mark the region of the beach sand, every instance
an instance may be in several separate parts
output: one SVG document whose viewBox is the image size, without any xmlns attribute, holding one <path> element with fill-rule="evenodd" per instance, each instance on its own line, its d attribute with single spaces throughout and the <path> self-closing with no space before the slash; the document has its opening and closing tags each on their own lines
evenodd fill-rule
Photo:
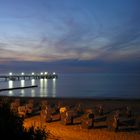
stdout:
<svg viewBox="0 0 140 140">
<path fill-rule="evenodd" d="M 86 129 L 82 128 L 80 123 L 76 123 L 79 121 L 76 117 L 74 125 L 65 125 L 60 122 L 62 121 L 56 121 L 49 123 L 48 123 L 41 119 L 40 115 L 34 115 L 36 116 L 29 117 L 24 120 L 24 126 L 27 128 L 33 125 L 33 126 L 37 127 L 41 127 L 41 126 L 50 132 L 49 138 L 47 139 L 62 140 L 139 140 L 140 138 L 140 131 L 132 128 L 128 129 L 121 129 L 117 132 L 109 131 L 106 126 L 105 128 L 106 122 L 99 122 L 95 123 L 95 128 L 90 129 Z M 140 114 L 140 100 L 136 100 L 112 99 L 91 99 L 61 98 L 32 98 L 22 97 L 24 98 L 20 98 L 21 102 L 23 103 L 31 99 L 33 99 L 35 104 L 38 105 L 42 102 L 41 101 L 47 100 L 49 104 L 58 104 L 58 102 L 65 106 L 66 105 L 70 106 L 74 106 L 77 104 L 81 104 L 84 109 L 84 110 L 94 108 L 95 106 L 102 105 L 105 113 L 109 112 L 118 108 L 124 108 L 127 106 L 131 107 L 133 112 L 137 115 L 139 116 Z M 12 101 L 13 100 L 18 97 L 6 97 Z M 5 97 L 0 97 L 3 98 Z"/>
</svg>

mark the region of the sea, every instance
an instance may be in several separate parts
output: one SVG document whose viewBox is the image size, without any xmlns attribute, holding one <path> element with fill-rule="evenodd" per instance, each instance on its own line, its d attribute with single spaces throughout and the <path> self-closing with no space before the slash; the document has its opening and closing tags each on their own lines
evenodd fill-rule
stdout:
<svg viewBox="0 0 140 140">
<path fill-rule="evenodd" d="M 140 74 L 128 74 L 104 73 L 92 73 L 94 74 L 88 73 L 81 74 L 75 73 L 77 74 L 58 74 L 58 79 L 41 79 L 37 80 L 33 79 L 29 80 L 10 81 L 6 81 L 3 79 L 0 80 L 0 89 L 6 88 L 21 87 L 33 85 L 37 85 L 38 87 L 31 88 L 25 89 L 12 90 L 6 91 L 2 91 L 0 92 L 0 96 L 7 96 L 28 97 L 51 97 L 55 98 L 59 97 L 74 98 L 100 98 L 104 99 L 105 98 L 110 99 L 114 98 L 125 99 L 140 99 Z"/>
</svg>

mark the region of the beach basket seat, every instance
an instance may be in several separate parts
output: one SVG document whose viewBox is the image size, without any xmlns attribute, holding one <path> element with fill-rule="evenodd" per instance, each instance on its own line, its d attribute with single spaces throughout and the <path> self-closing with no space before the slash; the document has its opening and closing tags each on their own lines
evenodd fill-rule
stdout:
<svg viewBox="0 0 140 140">
<path fill-rule="evenodd" d="M 28 103 L 24 106 L 26 106 L 26 112 L 28 115 L 32 115 L 30 114 L 33 113 L 33 104 L 32 103 Z"/>
<path fill-rule="evenodd" d="M 64 113 L 69 110 L 69 107 L 67 106 L 63 106 L 65 107 L 61 107 L 59 111 L 61 113 L 59 114 Z"/>
<path fill-rule="evenodd" d="M 40 113 L 40 115 L 41 119 L 45 121 L 46 122 L 52 122 L 52 116 L 50 112 L 45 110 L 41 110 Z"/>
<path fill-rule="evenodd" d="M 46 119 L 45 117 L 46 121 L 47 122 L 49 123 L 52 122 L 52 115 L 48 113 L 47 115 L 46 113 Z"/>
<path fill-rule="evenodd" d="M 50 106 L 46 106 L 46 110 L 45 108 L 44 113 L 46 122 L 52 122 L 52 116 L 51 107 Z"/>
<path fill-rule="evenodd" d="M 45 110 L 41 110 L 40 112 L 40 116 L 41 120 L 46 121 L 46 115 Z"/>
<path fill-rule="evenodd" d="M 52 108 L 51 106 L 51 111 L 52 115 L 58 114 L 59 113 L 59 109 L 57 107 L 53 106 Z"/>
<path fill-rule="evenodd" d="M 88 118 L 86 119 L 82 119 L 81 123 L 81 127 L 86 129 L 90 129 L 93 128 L 94 124 L 94 120 L 92 118 Z"/>
<path fill-rule="evenodd" d="M 84 128 L 89 129 L 94 127 L 94 120 L 95 116 L 92 109 L 86 109 L 86 113 L 82 116 L 81 121 L 81 127 Z"/>
<path fill-rule="evenodd" d="M 125 107 L 124 116 L 128 117 L 132 117 L 133 116 L 131 107 L 129 106 L 127 106 Z"/>
<path fill-rule="evenodd" d="M 52 123 L 52 117 L 51 113 L 44 111 L 46 110 L 41 110 L 40 113 L 40 117 L 42 121 L 50 123 L 51 121 Z"/>
<path fill-rule="evenodd" d="M 117 131 L 118 130 L 119 118 L 119 117 L 113 115 L 115 114 L 110 114 L 107 118 L 107 126 L 110 131 Z"/>
<path fill-rule="evenodd" d="M 21 117 L 25 118 L 26 116 L 27 111 L 26 106 L 19 106 L 18 109 L 18 115 Z"/>
<path fill-rule="evenodd" d="M 70 111 L 62 112 L 60 113 L 61 117 L 61 123 L 66 125 L 73 124 L 74 114 L 75 113 L 71 110 L 68 110 Z"/>
<path fill-rule="evenodd" d="M 104 114 L 104 110 L 102 105 L 97 105 L 96 107 L 95 105 L 94 111 L 95 115 L 100 115 L 100 116 Z"/>
<path fill-rule="evenodd" d="M 10 110 L 14 112 L 15 113 L 19 112 L 18 111 L 18 107 L 21 105 L 17 102 L 12 102 L 10 105 Z"/>
<path fill-rule="evenodd" d="M 125 128 L 126 130 L 126 128 L 135 126 L 136 122 L 136 121 L 135 117 L 130 117 L 132 118 L 124 116 L 117 111 L 115 114 L 110 115 L 110 117 L 108 117 L 108 127 L 110 130 L 117 131 L 121 128 Z"/>
<path fill-rule="evenodd" d="M 50 105 L 48 101 L 46 100 L 42 100 L 40 106 L 41 110 L 43 110 L 47 107 L 45 106 L 49 106 Z"/>
<path fill-rule="evenodd" d="M 84 114 L 84 110 L 81 104 L 78 104 L 72 108 L 75 112 L 76 113 L 76 117 L 78 117 Z"/>
</svg>

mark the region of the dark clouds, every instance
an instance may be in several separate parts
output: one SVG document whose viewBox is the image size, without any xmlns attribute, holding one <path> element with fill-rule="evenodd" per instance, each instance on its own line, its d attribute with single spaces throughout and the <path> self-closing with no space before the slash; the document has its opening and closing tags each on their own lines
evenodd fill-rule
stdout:
<svg viewBox="0 0 140 140">
<path fill-rule="evenodd" d="M 139 69 L 140 57 L 140 10 L 139 8 L 140 4 L 140 0 L 121 0 L 115 1 L 109 0 L 102 2 L 97 0 L 93 1 L 87 0 L 73 0 L 69 1 L 65 0 L 61 1 L 51 0 L 46 1 L 44 0 L 41 1 L 33 0 L 20 3 L 17 1 L 12 5 L 8 2 L 3 1 L 0 7 L 0 24 L 1 22 L 0 31 L 1 29 L 0 38 L 0 63 L 7 63 L 1 66 L 5 68 L 5 69 L 9 67 L 20 70 L 21 68 L 30 70 L 32 68 L 39 70 L 47 68 L 43 65 L 48 65 L 48 69 L 52 70 L 56 68 L 59 71 L 75 71 L 86 72 L 118 71 L 129 71 L 128 68 L 132 71 L 137 71 L 136 68 Z M 9 11 L 6 11 L 8 7 Z"/>
</svg>

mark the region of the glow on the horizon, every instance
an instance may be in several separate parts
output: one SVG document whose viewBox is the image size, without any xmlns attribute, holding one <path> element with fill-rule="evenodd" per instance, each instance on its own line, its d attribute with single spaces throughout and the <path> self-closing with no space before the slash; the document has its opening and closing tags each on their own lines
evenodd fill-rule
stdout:
<svg viewBox="0 0 140 140">
<path fill-rule="evenodd" d="M 53 76 L 54 75 L 57 73 L 53 72 Z"/>
</svg>

